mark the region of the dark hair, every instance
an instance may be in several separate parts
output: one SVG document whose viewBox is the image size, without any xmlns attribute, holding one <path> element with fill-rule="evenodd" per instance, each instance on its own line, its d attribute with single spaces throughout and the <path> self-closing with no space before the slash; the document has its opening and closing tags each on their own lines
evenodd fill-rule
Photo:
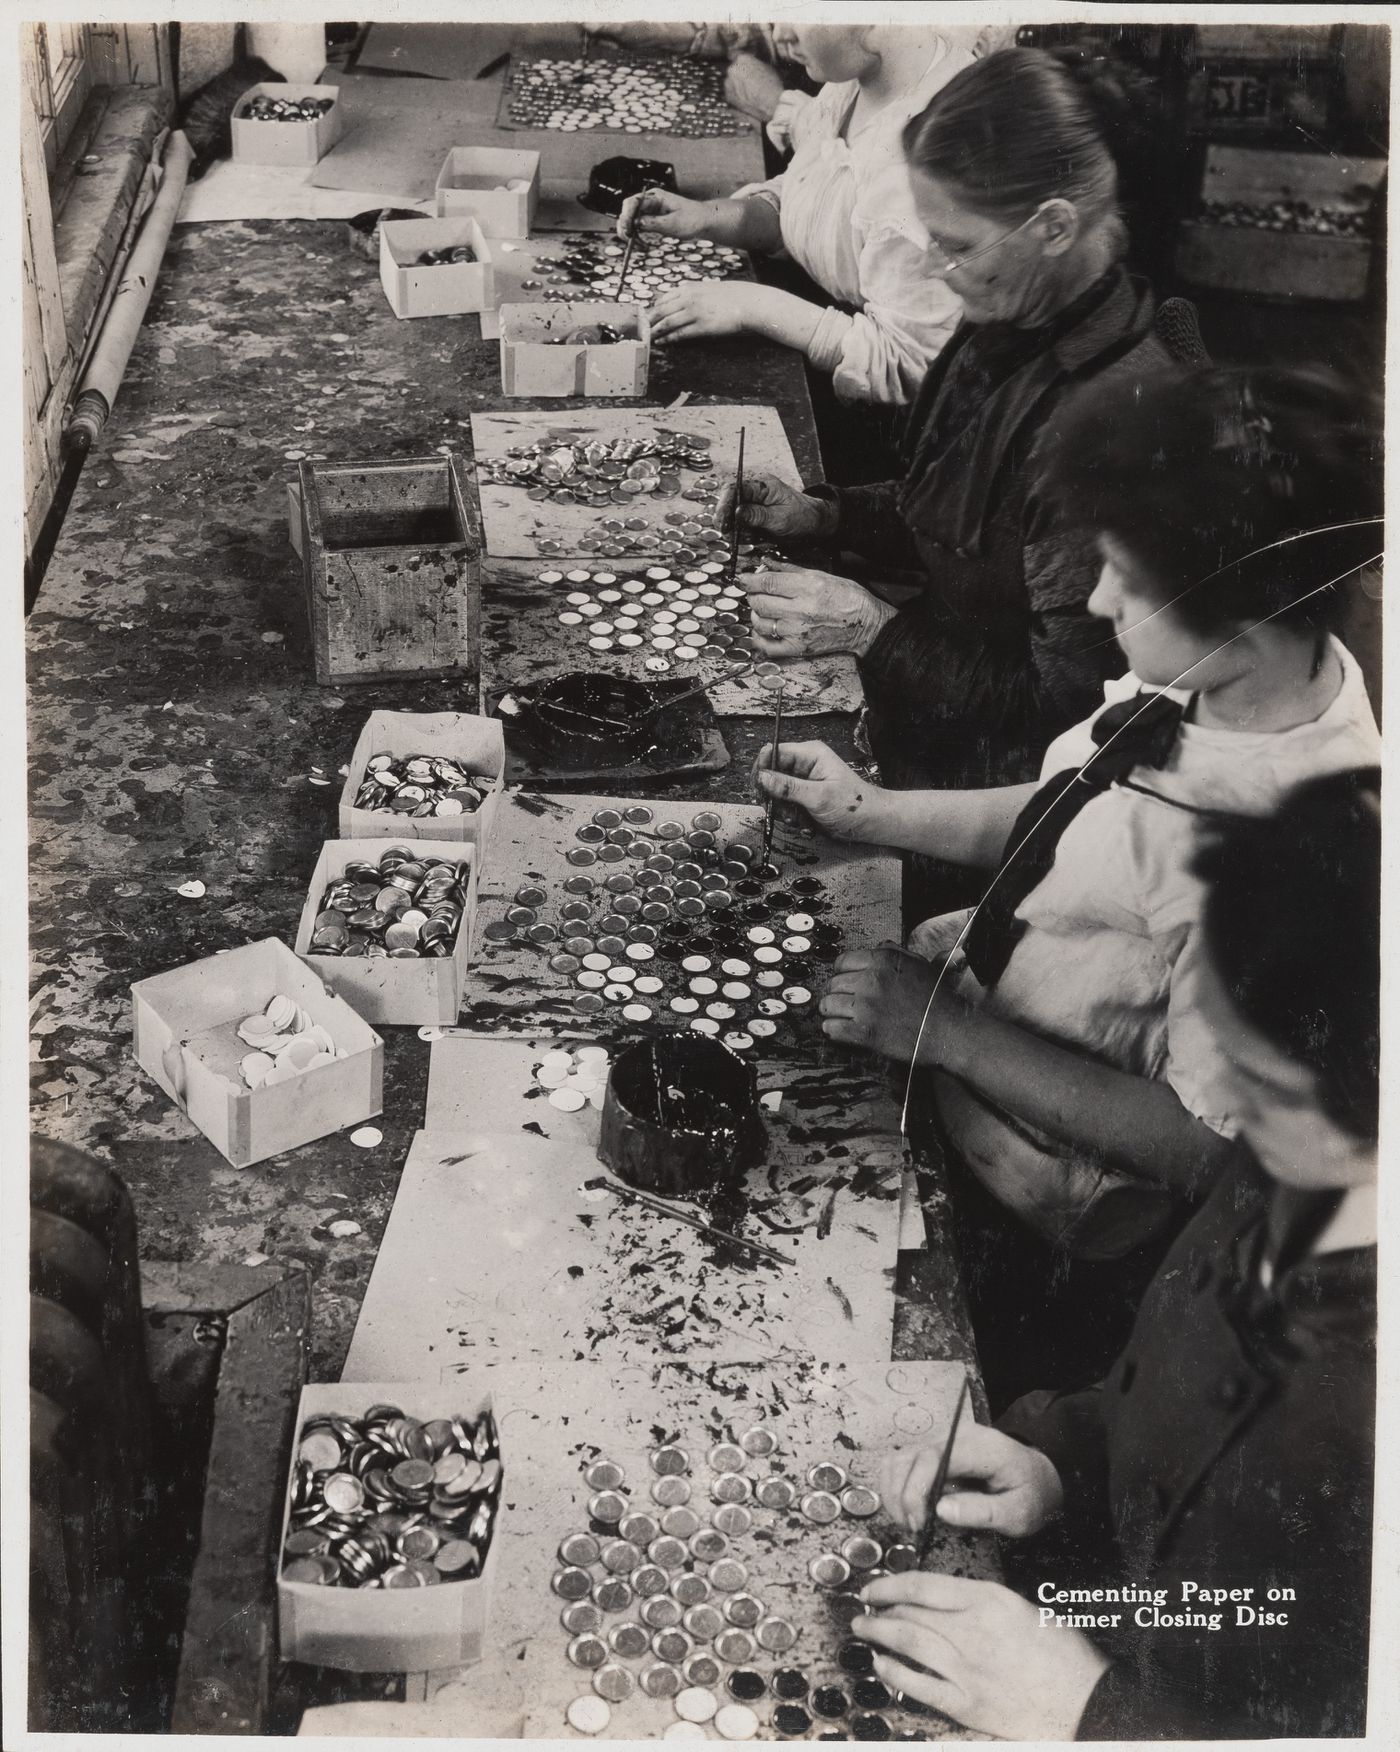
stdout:
<svg viewBox="0 0 1400 1752">
<path fill-rule="evenodd" d="M 1059 501 L 1071 521 L 1112 537 L 1141 569 L 1148 588 L 1188 626 L 1204 633 L 1272 615 L 1317 630 L 1334 618 L 1341 590 L 1318 587 L 1342 579 L 1381 552 L 1383 491 L 1378 407 L 1330 371 L 1206 367 L 1135 382 L 1092 383 L 1069 397 L 1049 416 L 1042 435 L 1043 490 Z"/>
<path fill-rule="evenodd" d="M 984 218 L 1011 225 L 1025 220 L 1045 201 L 1058 197 L 1071 201 L 1087 220 L 1118 219 L 1118 147 L 1127 145 L 1133 106 L 1127 72 L 1102 58 L 1071 60 L 1041 49 L 1007 48 L 983 57 L 956 74 L 906 126 L 901 140 L 908 165 L 949 186 L 961 203 Z"/>
<path fill-rule="evenodd" d="M 1291 793 L 1271 818 L 1235 820 L 1205 843 L 1195 859 L 1194 870 L 1209 886 L 1203 914 L 1204 939 L 1213 965 L 1244 1019 L 1295 1061 L 1316 1073 L 1322 1109 L 1334 1123 L 1355 1137 L 1372 1140 L 1378 1132 L 1380 959 L 1380 769 L 1348 770 L 1309 781 Z"/>
</svg>

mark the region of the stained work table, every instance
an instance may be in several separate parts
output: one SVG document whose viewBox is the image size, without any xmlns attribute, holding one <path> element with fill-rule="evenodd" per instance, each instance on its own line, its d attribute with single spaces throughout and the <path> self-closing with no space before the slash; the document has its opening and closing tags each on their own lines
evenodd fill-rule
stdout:
<svg viewBox="0 0 1400 1752">
<path fill-rule="evenodd" d="M 320 843 L 335 836 L 341 769 L 370 710 L 475 710 L 474 680 L 323 689 L 313 682 L 300 565 L 287 540 L 287 483 L 300 459 L 430 455 L 449 444 L 471 459 L 470 414 L 501 407 L 497 344 L 481 341 L 475 318 L 398 322 L 384 301 L 375 265 L 347 249 L 341 224 L 261 221 L 178 228 L 106 437 L 86 468 L 28 629 L 32 864 L 33 1128 L 110 1160 L 133 1191 L 145 1260 L 155 1266 L 304 1266 L 313 1277 L 312 1377 L 339 1375 L 413 1137 L 427 1122 L 429 1047 L 413 1029 L 387 1028 L 383 1143 L 362 1151 L 338 1134 L 250 1169 L 234 1170 L 137 1068 L 131 1053 L 129 990 L 133 981 L 266 935 L 291 942 Z M 739 340 L 654 352 L 648 408 L 658 412 L 676 397 L 776 406 L 803 476 L 821 471 L 802 372 L 793 354 Z M 939 1239 L 937 1186 L 930 1187 L 930 1250 L 898 1256 L 892 1351 L 897 1359 L 968 1361 L 972 1356 L 955 1264 Z M 760 718 L 719 721 L 732 760 L 725 771 L 638 789 L 680 800 L 751 802 L 748 767 L 768 728 Z M 852 719 L 814 716 L 801 729 L 851 753 Z M 191 880 L 206 885 L 200 899 L 175 892 Z M 342 1218 L 359 1230 L 332 1236 Z"/>
<path fill-rule="evenodd" d="M 338 1370 L 412 1131 L 422 1122 L 429 1049 L 409 1030 L 389 1030 L 383 1146 L 366 1153 L 334 1137 L 251 1171 L 232 1170 L 137 1069 L 130 1055 L 129 990 L 132 981 L 249 939 L 293 932 L 320 842 L 335 837 L 340 768 L 369 709 L 461 709 L 467 688 L 448 681 L 327 691 L 311 680 L 300 567 L 287 541 L 286 485 L 299 453 L 332 457 L 430 454 L 442 443 L 470 452 L 469 413 L 500 406 L 497 349 L 470 318 L 399 322 L 386 307 L 373 264 L 347 249 L 340 224 L 272 221 L 178 228 L 103 446 L 88 462 L 29 629 L 35 1063 L 33 1126 L 111 1159 L 133 1188 L 146 1255 L 175 1263 L 268 1256 L 309 1266 L 317 1280 L 313 1372 Z M 792 354 L 738 340 L 655 353 L 649 401 L 663 406 L 679 394 L 776 406 L 803 474 L 820 471 L 802 373 Z M 749 797 L 748 766 L 766 731 L 761 720 L 724 720 L 731 767 L 667 789 L 679 798 Z M 943 1295 L 909 1308 L 910 1354 L 955 1356 L 966 1347 L 962 1318 Z M 849 748 L 850 719 L 805 720 L 803 730 Z M 362 1233 L 335 1241 L 326 1224 L 347 1216 Z M 174 893 L 192 878 L 208 888 L 200 901 Z M 922 1267 L 949 1282 L 946 1266 L 930 1259 Z"/>
</svg>

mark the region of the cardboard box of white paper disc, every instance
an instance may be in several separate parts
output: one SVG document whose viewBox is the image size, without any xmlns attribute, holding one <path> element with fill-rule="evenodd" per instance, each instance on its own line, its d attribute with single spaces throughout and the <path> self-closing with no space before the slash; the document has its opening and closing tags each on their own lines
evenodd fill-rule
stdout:
<svg viewBox="0 0 1400 1752">
<path fill-rule="evenodd" d="M 475 1388 L 465 1375 L 446 1385 L 420 1382 L 309 1384 L 302 1390 L 281 1529 L 277 1590 L 280 1658 L 355 1672 L 419 1672 L 470 1665 L 480 1660 L 487 1633 L 500 1537 L 494 1525 L 479 1575 L 443 1576 L 438 1586 L 351 1587 L 285 1579 L 283 1551 L 292 1525 L 297 1486 L 297 1454 L 306 1420 L 329 1414 L 357 1421 L 373 1406 L 390 1406 L 420 1425 L 453 1418 L 472 1424 L 493 1408 L 489 1392 Z"/>
<path fill-rule="evenodd" d="M 536 151 L 485 147 L 452 147 L 447 154 L 436 182 L 436 205 L 438 217 L 469 214 L 477 220 L 487 237 L 528 238 L 537 211 L 541 176 L 541 155 Z"/>
<path fill-rule="evenodd" d="M 139 1064 L 235 1167 L 245 1167 L 367 1119 L 382 1112 L 383 1043 L 365 1021 L 280 941 L 269 937 L 140 981 L 132 986 L 134 1052 Z M 237 1035 L 240 1022 L 262 1011 L 279 994 L 294 1000 L 347 1056 L 269 1086 L 248 1088 L 239 1067 L 252 1048 Z"/>
</svg>

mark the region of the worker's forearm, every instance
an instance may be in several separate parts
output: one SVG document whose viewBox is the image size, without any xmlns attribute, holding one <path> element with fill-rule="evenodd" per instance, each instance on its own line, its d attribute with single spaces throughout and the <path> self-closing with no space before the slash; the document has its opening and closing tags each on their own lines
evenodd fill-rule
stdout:
<svg viewBox="0 0 1400 1752">
<path fill-rule="evenodd" d="M 755 198 L 736 199 L 722 198 L 695 204 L 700 208 L 698 234 L 716 243 L 758 254 L 771 254 L 781 248 L 781 229 L 777 212 L 770 202 Z"/>
<path fill-rule="evenodd" d="M 754 286 L 750 298 L 751 315 L 746 323 L 747 332 L 759 335 L 775 343 L 806 353 L 823 313 L 819 307 L 795 295 L 774 287 Z"/>
<path fill-rule="evenodd" d="M 968 1009 L 921 1053 L 921 1063 L 938 1064 L 1012 1116 L 1074 1146 L 1080 1153 L 1186 1195 L 1196 1195 L 1212 1181 L 1234 1146 L 1186 1110 L 1169 1084 L 1116 1069 L 983 1011 Z"/>
<path fill-rule="evenodd" d="M 1034 783 L 984 790 L 882 791 L 870 802 L 871 831 L 861 836 L 892 849 L 919 853 L 972 868 L 991 870 L 999 865 L 1011 826 L 1037 788 Z"/>
</svg>

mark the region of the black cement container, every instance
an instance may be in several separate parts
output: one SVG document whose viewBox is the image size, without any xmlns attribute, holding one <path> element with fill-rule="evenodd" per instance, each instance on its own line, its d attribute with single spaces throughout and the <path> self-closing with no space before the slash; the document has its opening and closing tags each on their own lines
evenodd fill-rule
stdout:
<svg viewBox="0 0 1400 1752">
<path fill-rule="evenodd" d="M 628 1049 L 613 1063 L 602 1112 L 599 1157 L 619 1178 L 638 1189 L 665 1197 L 703 1200 L 715 1192 L 732 1188 L 746 1168 L 762 1159 L 766 1137 L 759 1106 L 756 1076 L 752 1066 L 718 1041 L 686 1033 L 645 1041 Z"/>
</svg>

